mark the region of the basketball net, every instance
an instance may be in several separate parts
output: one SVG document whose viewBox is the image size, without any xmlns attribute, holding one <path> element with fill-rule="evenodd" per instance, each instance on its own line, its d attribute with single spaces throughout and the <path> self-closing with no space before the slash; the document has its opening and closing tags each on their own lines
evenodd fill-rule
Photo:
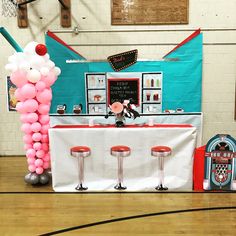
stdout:
<svg viewBox="0 0 236 236">
<path fill-rule="evenodd" d="M 18 7 L 17 0 L 2 0 L 2 15 L 6 17 L 13 17 L 17 16 L 17 9 Z"/>
</svg>

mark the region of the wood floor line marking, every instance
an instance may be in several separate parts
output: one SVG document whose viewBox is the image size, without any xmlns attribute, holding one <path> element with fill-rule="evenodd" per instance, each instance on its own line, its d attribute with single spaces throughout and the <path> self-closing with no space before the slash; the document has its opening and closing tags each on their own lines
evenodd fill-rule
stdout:
<svg viewBox="0 0 236 236">
<path fill-rule="evenodd" d="M 19 191 L 13 192 L 7 191 L 5 192 L 0 192 L 0 195 L 7 194 L 86 194 L 84 195 L 89 194 L 236 194 L 236 191 L 220 191 L 222 192 L 216 191 L 204 191 L 200 192 L 188 191 L 164 191 L 166 192 L 161 191 L 157 191 L 149 192 L 142 191 L 134 192 L 136 191 L 116 192 L 118 191 L 112 192 L 114 191 L 110 192 L 29 192 Z"/>
<path fill-rule="evenodd" d="M 129 220 L 141 218 L 156 216 L 162 215 L 166 215 L 180 213 L 184 213 L 202 211 L 206 211 L 225 210 L 236 210 L 236 206 L 229 206 L 231 207 L 225 206 L 227 207 L 221 207 L 201 208 L 197 208 L 181 210 L 168 211 L 151 213 L 146 214 L 136 215 L 125 217 L 118 218 L 91 223 L 77 226 L 64 229 L 56 231 L 43 234 L 39 235 L 40 236 L 49 236 L 67 232 L 70 231 L 86 228 L 100 225 L 112 223 L 116 222 Z"/>
</svg>

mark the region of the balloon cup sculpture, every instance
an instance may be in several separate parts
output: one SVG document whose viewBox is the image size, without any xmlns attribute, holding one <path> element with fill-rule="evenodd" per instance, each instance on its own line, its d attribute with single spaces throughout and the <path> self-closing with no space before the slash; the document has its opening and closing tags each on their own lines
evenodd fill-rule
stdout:
<svg viewBox="0 0 236 236">
<path fill-rule="evenodd" d="M 140 116 L 138 112 L 135 110 L 135 106 L 133 103 L 132 99 L 128 99 L 130 100 L 124 100 L 124 102 L 123 103 L 119 102 L 118 101 L 109 106 L 110 108 L 110 109 L 109 113 L 105 116 L 106 120 L 109 116 L 110 115 L 114 115 L 115 117 L 115 123 L 116 127 L 124 127 L 126 118 L 132 118 L 134 119 Z"/>
<path fill-rule="evenodd" d="M 49 59 L 46 46 L 35 42 L 31 42 L 24 48 L 23 52 L 18 52 L 8 58 L 9 62 L 5 68 L 11 72 L 10 79 L 12 83 L 16 85 L 17 88 L 15 92 L 15 96 L 17 100 L 16 110 L 21 114 L 20 119 L 22 123 L 21 129 L 24 134 L 23 138 L 24 144 L 24 148 L 26 152 L 29 173 L 25 177 L 25 182 L 32 184 L 48 184 L 50 177 L 49 171 L 50 167 L 49 138 L 48 139 L 49 119 L 49 113 L 52 96 L 52 92 L 51 87 L 57 79 L 57 77 L 61 72 L 59 68 L 55 66 L 54 62 Z"/>
</svg>

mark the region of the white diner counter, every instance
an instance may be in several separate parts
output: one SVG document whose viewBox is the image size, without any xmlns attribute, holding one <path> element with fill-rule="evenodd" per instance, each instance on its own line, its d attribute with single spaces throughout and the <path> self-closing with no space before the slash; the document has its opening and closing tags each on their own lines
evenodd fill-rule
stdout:
<svg viewBox="0 0 236 236">
<path fill-rule="evenodd" d="M 153 126 L 141 125 L 128 125 L 122 128 L 117 128 L 112 125 L 96 125 L 92 126 L 86 125 L 58 125 L 49 129 L 53 190 L 60 192 L 76 192 L 75 188 L 78 184 L 78 159 L 70 155 L 70 148 L 76 146 L 89 146 L 92 154 L 84 159 L 84 185 L 89 189 L 86 191 L 115 191 L 114 186 L 117 182 L 117 158 L 110 155 L 110 147 L 117 145 L 125 145 L 131 147 L 131 155 L 124 158 L 123 166 L 124 168 L 124 183 L 127 188 L 125 191 L 158 191 L 154 189 L 158 184 L 159 180 L 158 169 L 158 162 L 157 158 L 151 156 L 151 147 L 159 145 L 169 146 L 172 150 L 172 154 L 165 158 L 164 167 L 165 179 L 164 184 L 171 190 L 192 190 L 192 175 L 194 150 L 196 146 L 197 138 L 197 128 L 189 124 L 161 124 Z"/>
</svg>

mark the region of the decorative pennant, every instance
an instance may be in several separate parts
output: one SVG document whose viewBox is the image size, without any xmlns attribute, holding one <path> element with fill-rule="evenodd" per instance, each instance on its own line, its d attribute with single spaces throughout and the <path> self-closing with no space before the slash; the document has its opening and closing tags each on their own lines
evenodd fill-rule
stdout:
<svg viewBox="0 0 236 236">
<path fill-rule="evenodd" d="M 138 50 L 136 49 L 134 50 L 133 50 L 118 54 L 111 56 L 110 55 L 107 59 L 109 63 L 110 63 L 112 67 L 115 71 L 119 71 L 132 65 L 137 62 Z"/>
</svg>

